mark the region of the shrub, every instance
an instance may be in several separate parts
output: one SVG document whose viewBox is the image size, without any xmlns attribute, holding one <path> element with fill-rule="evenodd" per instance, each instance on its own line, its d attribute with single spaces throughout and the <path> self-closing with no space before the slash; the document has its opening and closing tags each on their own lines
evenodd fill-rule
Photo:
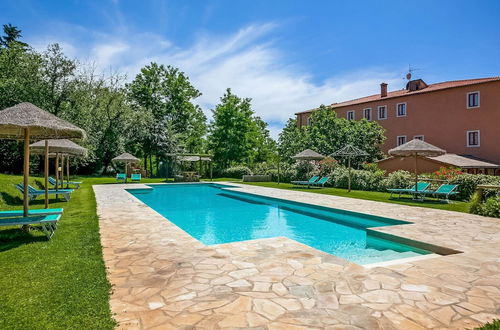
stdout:
<svg viewBox="0 0 500 330">
<path fill-rule="evenodd" d="M 432 179 L 445 180 L 449 181 L 462 174 L 465 174 L 457 168 L 447 167 L 440 167 L 440 169 L 431 174 Z"/>
<path fill-rule="evenodd" d="M 458 185 L 458 189 L 459 193 L 456 197 L 463 200 L 468 200 L 472 195 L 476 189 L 478 185 L 485 184 L 500 185 L 500 177 L 491 176 L 487 175 L 479 174 L 460 174 L 448 182 L 452 184 Z"/>
<path fill-rule="evenodd" d="M 253 173 L 252 172 L 248 167 L 244 166 L 236 166 L 225 169 L 222 174 L 222 175 L 229 178 L 233 178 L 240 179 L 245 175 L 250 175 Z"/>
<path fill-rule="evenodd" d="M 483 203 L 476 204 L 475 203 L 473 207 L 471 207 L 471 212 L 477 214 L 491 217 L 500 218 L 500 196 L 495 196 L 487 198 Z"/>
<path fill-rule="evenodd" d="M 399 170 L 389 174 L 385 179 L 384 181 L 384 185 L 386 189 L 389 188 L 389 189 L 393 188 L 396 189 L 403 188 L 407 188 L 412 185 L 413 181 L 413 177 L 411 173 L 407 171 L 403 170 Z"/>
<path fill-rule="evenodd" d="M 359 170 L 351 169 L 351 188 L 355 190 L 377 191 L 381 191 L 385 190 L 384 181 L 384 171 L 379 170 L 375 171 L 367 170 Z M 331 182 L 334 187 L 348 189 L 348 169 L 344 167 L 338 166 L 331 174 L 332 180 Z"/>
<path fill-rule="evenodd" d="M 326 157 L 326 158 L 320 161 L 319 164 L 319 174 L 322 176 L 330 176 L 333 171 L 340 166 L 337 160 L 334 159 L 330 157 Z"/>
<path fill-rule="evenodd" d="M 298 161 L 296 164 L 295 169 L 296 167 L 297 178 L 300 180 L 307 180 L 311 178 L 311 177 L 315 175 L 319 175 L 320 171 L 320 167 L 318 163 L 317 162 L 307 161 Z"/>
<path fill-rule="evenodd" d="M 278 171 L 277 164 L 262 162 L 264 163 L 259 163 L 254 166 L 253 173 L 263 175 L 270 175 L 273 182 L 274 181 L 278 181 Z M 280 177 L 280 182 L 289 182 L 297 179 L 297 171 L 295 166 L 287 163 L 280 163 L 279 175 Z"/>
</svg>

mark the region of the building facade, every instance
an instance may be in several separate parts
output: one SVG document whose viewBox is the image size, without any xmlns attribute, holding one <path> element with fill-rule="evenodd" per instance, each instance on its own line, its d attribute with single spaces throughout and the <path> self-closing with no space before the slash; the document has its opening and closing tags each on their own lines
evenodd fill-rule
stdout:
<svg viewBox="0 0 500 330">
<path fill-rule="evenodd" d="M 460 155 L 468 155 L 500 164 L 500 77 L 486 78 L 445 82 L 427 85 L 422 79 L 409 81 L 405 89 L 389 92 L 385 83 L 381 83 L 381 93 L 340 103 L 331 104 L 330 108 L 337 113 L 338 117 L 354 120 L 366 119 L 377 122 L 386 129 L 386 140 L 381 149 L 386 153 L 390 149 L 416 138 L 420 138 L 449 152 Z M 314 110 L 296 113 L 297 125 L 302 126 L 307 125 L 311 114 Z"/>
</svg>

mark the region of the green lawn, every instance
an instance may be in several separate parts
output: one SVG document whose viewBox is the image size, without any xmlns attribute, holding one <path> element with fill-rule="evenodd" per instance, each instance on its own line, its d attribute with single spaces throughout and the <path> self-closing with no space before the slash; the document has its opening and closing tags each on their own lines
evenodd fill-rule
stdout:
<svg viewBox="0 0 500 330">
<path fill-rule="evenodd" d="M 114 178 L 74 178 L 85 181 L 82 187 L 73 193 L 70 202 L 50 200 L 50 207 L 64 207 L 64 212 L 56 232 L 49 242 L 41 232 L 33 231 L 26 233 L 17 228 L 0 227 L 0 329 L 112 329 L 115 325 L 110 313 L 108 301 L 110 286 L 106 278 L 100 241 L 95 199 L 91 184 L 114 183 Z M 22 182 L 22 176 L 0 175 L 0 210 L 22 209 L 22 195 L 15 189 L 14 184 Z M 32 208 L 43 208 L 43 195 L 32 203 Z M 42 178 L 30 178 L 33 185 L 43 182 Z M 142 182 L 158 182 L 162 180 L 142 180 Z"/>
<path fill-rule="evenodd" d="M 247 182 L 240 182 L 245 184 L 266 187 L 307 192 L 353 198 L 376 201 L 399 204 L 413 206 L 417 206 L 461 212 L 469 213 L 470 203 L 455 201 L 449 204 L 443 203 L 437 200 L 432 200 L 430 199 L 423 202 L 413 201 L 410 197 L 398 199 L 389 199 L 390 194 L 383 192 L 361 191 L 351 191 L 349 194 L 346 189 L 330 188 L 331 187 L 323 188 L 317 188 L 295 187 L 291 184 L 270 182 L 257 182 L 253 183 Z"/>
</svg>

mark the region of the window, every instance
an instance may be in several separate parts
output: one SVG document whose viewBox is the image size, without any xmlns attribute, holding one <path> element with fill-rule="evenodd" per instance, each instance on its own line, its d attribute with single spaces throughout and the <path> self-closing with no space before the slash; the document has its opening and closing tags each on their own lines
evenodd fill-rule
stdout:
<svg viewBox="0 0 500 330">
<path fill-rule="evenodd" d="M 310 126 L 311 124 L 311 117 L 308 117 L 307 120 L 307 126 Z"/>
<path fill-rule="evenodd" d="M 355 111 L 347 111 L 347 119 L 350 120 L 354 120 L 355 118 Z"/>
<path fill-rule="evenodd" d="M 407 141 L 407 137 L 405 136 L 397 136 L 397 146 L 399 146 L 406 143 Z"/>
<path fill-rule="evenodd" d="M 476 108 L 480 106 L 480 95 L 479 91 L 475 91 L 477 92 L 473 92 L 467 93 L 467 108 Z"/>
<path fill-rule="evenodd" d="M 424 135 L 416 135 L 415 134 L 414 139 L 420 139 L 418 140 L 424 141 Z"/>
<path fill-rule="evenodd" d="M 378 119 L 381 120 L 387 119 L 387 107 L 385 106 L 379 106 L 378 109 Z"/>
<path fill-rule="evenodd" d="M 396 107 L 397 107 L 397 117 L 403 117 L 407 115 L 406 103 L 398 103 Z"/>
<path fill-rule="evenodd" d="M 363 110 L 363 114 L 364 118 L 368 120 L 369 121 L 373 120 L 372 119 L 371 114 L 372 110 L 371 108 L 367 108 Z"/>
<path fill-rule="evenodd" d="M 467 131 L 467 147 L 479 147 L 480 145 L 480 131 L 478 130 L 474 130 L 472 131 Z"/>
</svg>

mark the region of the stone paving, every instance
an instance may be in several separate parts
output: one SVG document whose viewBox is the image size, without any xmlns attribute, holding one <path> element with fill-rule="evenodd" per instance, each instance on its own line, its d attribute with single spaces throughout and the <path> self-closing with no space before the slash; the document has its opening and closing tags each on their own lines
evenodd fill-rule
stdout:
<svg viewBox="0 0 500 330">
<path fill-rule="evenodd" d="M 365 268 L 283 237 L 209 246 L 204 245 L 125 191 L 123 184 L 95 186 L 103 251 L 109 279 L 113 287 L 110 302 L 112 311 L 120 329 L 233 329 L 237 328 L 272 329 L 471 329 L 500 316 L 500 220 L 467 214 L 309 193 L 243 185 L 233 188 L 241 191 L 409 221 L 413 224 L 384 227 L 376 230 L 457 250 L 461 253 L 383 267 Z M 146 186 L 128 184 L 126 188 Z"/>
</svg>

